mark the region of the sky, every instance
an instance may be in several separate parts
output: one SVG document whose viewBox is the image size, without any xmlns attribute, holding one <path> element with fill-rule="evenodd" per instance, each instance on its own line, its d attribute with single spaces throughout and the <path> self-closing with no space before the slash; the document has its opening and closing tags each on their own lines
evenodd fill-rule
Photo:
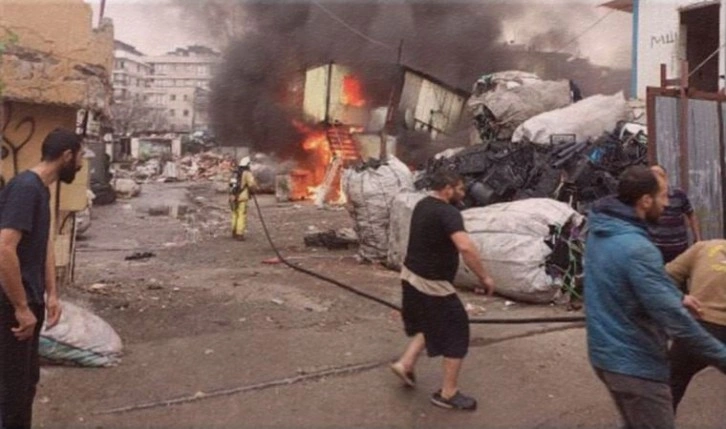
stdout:
<svg viewBox="0 0 726 429">
<path fill-rule="evenodd" d="M 199 23 L 195 22 L 169 0 L 107 0 L 105 15 L 113 20 L 117 39 L 135 46 L 140 51 L 149 55 L 160 55 L 191 44 L 202 44 L 221 49 L 217 42 L 210 37 Z M 578 36 L 579 47 L 578 54 L 589 59 L 596 64 L 620 68 L 630 68 L 631 22 L 632 16 L 628 13 L 620 12 L 598 7 L 605 0 L 508 0 L 522 3 L 553 4 L 574 2 L 592 5 L 594 13 L 586 20 L 572 20 L 569 24 L 569 29 L 573 35 Z M 537 34 L 548 28 L 548 22 L 543 22 L 534 11 L 515 22 L 505 22 L 503 36 L 508 42 L 527 43 Z M 92 5 L 94 12 L 94 25 L 98 19 L 100 0 L 84 0 Z M 491 0 L 469 0 L 480 1 L 485 4 Z M 602 21 L 593 26 L 601 17 Z"/>
</svg>

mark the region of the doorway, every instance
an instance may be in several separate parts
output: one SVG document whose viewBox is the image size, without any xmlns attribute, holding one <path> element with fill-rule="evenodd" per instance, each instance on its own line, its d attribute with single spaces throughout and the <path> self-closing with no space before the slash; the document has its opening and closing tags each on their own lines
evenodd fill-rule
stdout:
<svg viewBox="0 0 726 429">
<path fill-rule="evenodd" d="M 720 12 L 720 2 L 710 2 L 709 4 L 687 9 L 681 9 L 680 15 L 681 33 L 681 48 L 685 49 L 684 57 L 688 62 L 690 70 L 695 70 L 689 80 L 689 86 L 707 92 L 717 92 L 719 88 L 719 66 L 721 59 L 721 54 L 712 55 L 719 49 L 720 34 L 719 30 Z M 697 71 L 696 68 L 703 63 Z"/>
</svg>

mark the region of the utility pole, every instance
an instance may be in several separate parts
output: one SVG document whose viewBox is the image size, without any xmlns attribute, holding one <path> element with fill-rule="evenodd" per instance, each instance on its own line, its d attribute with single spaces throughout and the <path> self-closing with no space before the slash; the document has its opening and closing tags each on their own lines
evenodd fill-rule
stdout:
<svg viewBox="0 0 726 429">
<path fill-rule="evenodd" d="M 102 21 L 104 17 L 105 12 L 106 0 L 101 0 L 99 16 L 99 21 L 98 25 L 100 26 Z"/>
<path fill-rule="evenodd" d="M 394 104 L 396 100 L 396 94 L 398 90 L 400 90 L 405 78 L 405 71 L 402 70 L 402 57 L 403 53 L 404 39 L 401 39 L 399 45 L 397 53 L 397 70 L 401 75 L 400 80 L 395 82 L 391 90 L 387 110 L 386 120 L 380 136 L 380 160 L 385 161 L 388 155 L 387 144 L 389 134 L 393 134 L 394 130 L 392 129 L 393 125 L 394 111 Z"/>
</svg>

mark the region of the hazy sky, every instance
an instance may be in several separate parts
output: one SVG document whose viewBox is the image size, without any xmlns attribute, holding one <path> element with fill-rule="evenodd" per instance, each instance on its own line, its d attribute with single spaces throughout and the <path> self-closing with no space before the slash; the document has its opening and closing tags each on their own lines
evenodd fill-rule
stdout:
<svg viewBox="0 0 726 429">
<path fill-rule="evenodd" d="M 221 49 L 198 22 L 194 22 L 169 0 L 107 0 L 105 16 L 113 19 L 117 39 L 133 45 L 146 54 L 153 55 L 163 54 L 176 48 L 192 44 L 204 44 Z M 579 54 L 588 58 L 596 64 L 626 68 L 630 66 L 631 22 L 630 14 L 597 7 L 605 0 L 575 0 L 576 3 L 592 5 L 594 13 L 586 19 L 573 20 L 567 24 L 571 34 L 578 35 L 585 32 L 579 39 Z M 503 39 L 520 43 L 528 43 L 533 36 L 549 28 L 549 22 L 543 22 L 534 12 L 517 21 L 504 23 Z M 533 4 L 573 3 L 573 0 L 507 0 Z M 94 7 L 94 23 L 97 23 L 100 0 L 85 0 Z M 607 14 L 601 22 L 588 30 L 597 20 Z M 486 3 L 490 0 L 471 0 Z"/>
</svg>

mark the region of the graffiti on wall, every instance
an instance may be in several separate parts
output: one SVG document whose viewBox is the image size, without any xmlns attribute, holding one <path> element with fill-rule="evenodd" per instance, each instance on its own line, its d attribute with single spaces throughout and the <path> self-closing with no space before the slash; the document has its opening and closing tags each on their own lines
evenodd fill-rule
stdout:
<svg viewBox="0 0 726 429">
<path fill-rule="evenodd" d="M 31 142 L 36 132 L 36 122 L 35 118 L 31 116 L 15 117 L 13 111 L 12 104 L 6 104 L 3 110 L 4 116 L 2 123 L 1 138 L 0 142 L 1 150 L 1 162 L 5 165 L 7 157 L 11 157 L 12 165 L 11 177 L 19 174 L 19 154 L 26 145 Z M 4 187 L 4 178 L 0 174 L 0 188 Z M 7 135 L 9 131 L 12 131 L 12 136 Z"/>
<path fill-rule="evenodd" d="M 668 45 L 677 43 L 678 39 L 678 32 L 674 31 L 671 31 L 666 33 L 651 36 L 650 41 L 650 48 L 652 49 L 659 46 Z"/>
</svg>

